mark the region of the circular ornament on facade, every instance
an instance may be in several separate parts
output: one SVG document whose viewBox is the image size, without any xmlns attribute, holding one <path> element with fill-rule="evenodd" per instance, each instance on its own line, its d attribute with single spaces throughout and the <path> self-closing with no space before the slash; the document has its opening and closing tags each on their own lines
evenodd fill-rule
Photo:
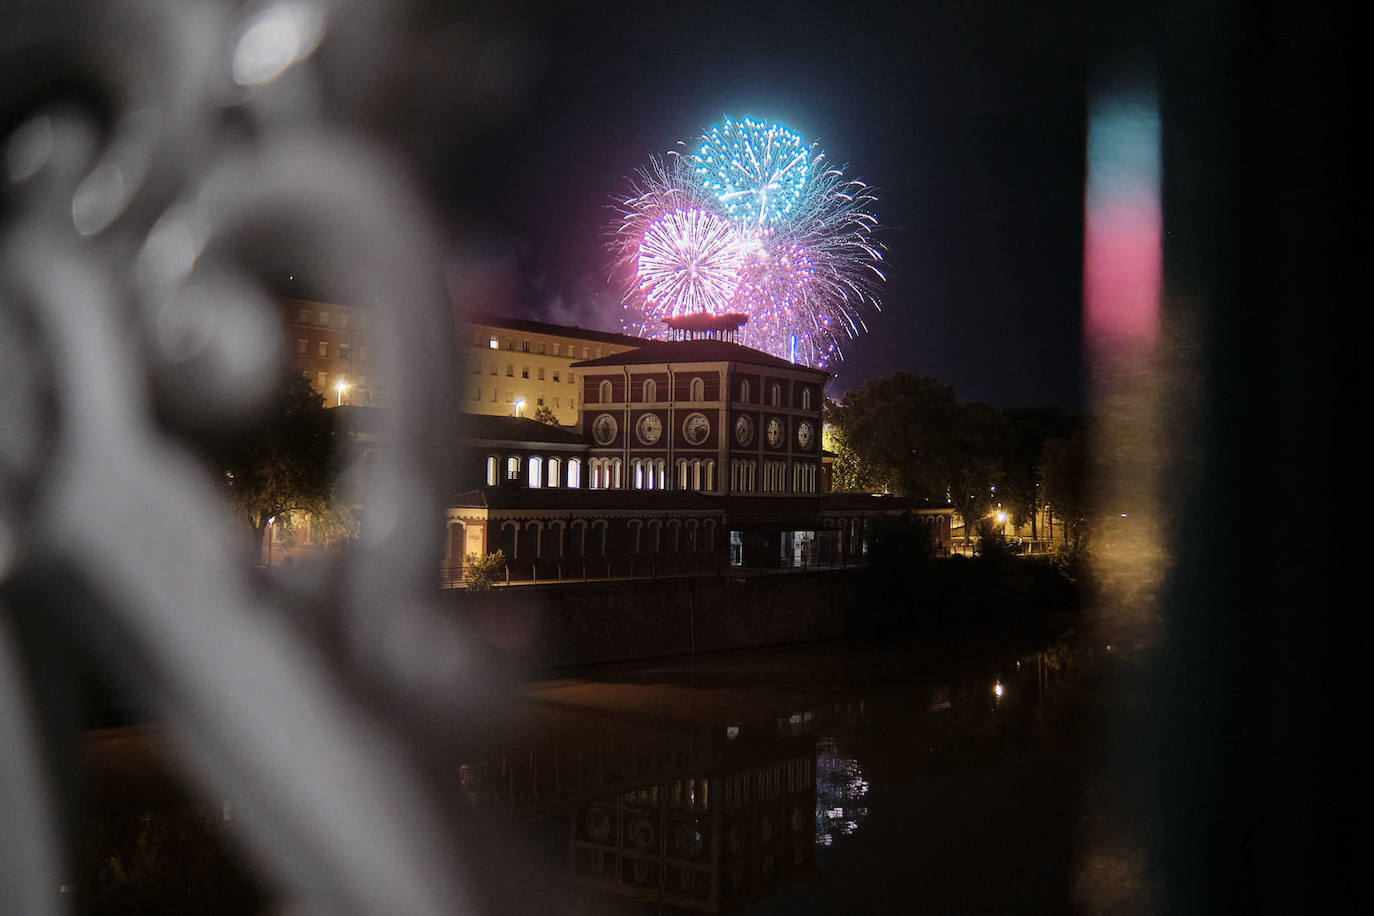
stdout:
<svg viewBox="0 0 1374 916">
<path fill-rule="evenodd" d="M 608 445 L 615 439 L 618 429 L 618 425 L 614 417 L 608 413 L 602 413 L 594 419 L 592 426 L 592 434 L 595 441 L 601 445 Z"/>
<path fill-rule="evenodd" d="M 652 445 L 660 439 L 662 432 L 662 421 L 656 414 L 646 413 L 641 416 L 636 425 L 636 433 L 640 442 L 645 445 Z"/>
<path fill-rule="evenodd" d="M 772 417 L 767 420 L 766 433 L 767 444 L 773 448 L 779 448 L 783 446 L 785 435 L 785 428 L 783 420 L 778 417 Z"/>
<path fill-rule="evenodd" d="M 812 425 L 809 421 L 803 421 L 799 423 L 797 431 L 797 441 L 800 448 L 804 450 L 809 449 L 813 439 L 814 433 Z"/>
<path fill-rule="evenodd" d="M 739 446 L 747 446 L 751 444 L 754 433 L 754 426 L 750 417 L 746 415 L 739 415 L 735 422 L 735 437 Z"/>
<path fill-rule="evenodd" d="M 710 432 L 710 421 L 703 413 L 695 412 L 687 416 L 683 425 L 684 437 L 690 445 L 700 445 L 706 441 Z"/>
</svg>

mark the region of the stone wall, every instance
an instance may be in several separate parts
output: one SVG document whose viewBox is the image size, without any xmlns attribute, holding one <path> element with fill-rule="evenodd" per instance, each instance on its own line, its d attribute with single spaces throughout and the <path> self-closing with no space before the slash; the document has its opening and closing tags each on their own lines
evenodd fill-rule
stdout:
<svg viewBox="0 0 1374 916">
<path fill-rule="evenodd" d="M 489 645 L 541 667 L 758 647 L 843 636 L 846 616 L 855 601 L 856 570 L 715 578 L 706 577 L 499 588 L 480 596 L 453 589 L 443 596 Z"/>
</svg>

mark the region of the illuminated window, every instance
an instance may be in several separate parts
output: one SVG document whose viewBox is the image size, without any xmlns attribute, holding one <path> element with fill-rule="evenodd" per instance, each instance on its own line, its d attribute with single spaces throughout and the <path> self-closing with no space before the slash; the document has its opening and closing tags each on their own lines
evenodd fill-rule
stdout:
<svg viewBox="0 0 1374 916">
<path fill-rule="evenodd" d="M 802 409 L 807 410 L 811 409 L 811 389 L 804 387 L 801 392 Z"/>
<path fill-rule="evenodd" d="M 487 456 L 486 463 L 486 482 L 488 486 L 495 486 L 497 483 L 497 456 Z"/>
<path fill-rule="evenodd" d="M 521 376 L 522 378 L 527 379 L 530 377 L 530 366 L 526 365 L 522 367 Z"/>
<path fill-rule="evenodd" d="M 317 347 L 317 354 L 321 357 L 328 357 L 328 341 L 319 341 Z"/>
<path fill-rule="evenodd" d="M 507 480 L 515 481 L 519 479 L 520 463 L 518 456 L 509 456 L 507 459 L 507 470 L 506 474 Z"/>
<path fill-rule="evenodd" d="M 499 342 L 497 337 L 490 337 L 488 343 L 489 348 L 494 349 L 499 349 Z"/>
<path fill-rule="evenodd" d="M 549 458 L 547 466 L 547 485 L 554 488 L 558 487 L 560 483 L 561 462 L 557 457 Z"/>
<path fill-rule="evenodd" d="M 579 459 L 570 459 L 568 464 L 567 485 L 570 488 L 580 488 L 580 477 L 581 463 Z"/>
<path fill-rule="evenodd" d="M 774 383 L 771 388 L 771 405 L 775 407 L 781 406 L 781 385 Z"/>
<path fill-rule="evenodd" d="M 527 483 L 530 488 L 540 488 L 542 484 L 542 461 L 540 457 L 536 456 L 531 456 L 528 460 L 528 468 Z"/>
</svg>

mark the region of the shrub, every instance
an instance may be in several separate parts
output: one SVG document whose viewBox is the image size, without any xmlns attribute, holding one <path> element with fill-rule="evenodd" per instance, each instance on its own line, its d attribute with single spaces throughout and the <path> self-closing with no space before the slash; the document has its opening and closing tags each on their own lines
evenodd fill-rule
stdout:
<svg viewBox="0 0 1374 916">
<path fill-rule="evenodd" d="M 484 592 L 490 589 L 502 574 L 506 566 L 506 559 L 501 549 L 493 553 L 485 555 L 473 553 L 465 557 L 464 582 L 469 592 Z"/>
</svg>

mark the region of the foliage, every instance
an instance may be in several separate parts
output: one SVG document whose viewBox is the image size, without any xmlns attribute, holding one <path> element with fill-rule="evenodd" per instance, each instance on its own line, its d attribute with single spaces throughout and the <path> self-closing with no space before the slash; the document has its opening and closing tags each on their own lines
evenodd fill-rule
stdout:
<svg viewBox="0 0 1374 916">
<path fill-rule="evenodd" d="M 1076 547 L 1081 546 L 1084 530 L 1084 520 L 1087 514 L 1086 497 L 1086 465 L 1085 436 L 1081 428 L 1066 437 L 1051 439 L 1044 443 L 1038 469 L 1043 501 L 1063 527 L 1063 539 Z"/>
<path fill-rule="evenodd" d="M 337 512 L 331 497 L 335 443 L 335 414 L 325 407 L 324 400 L 302 375 L 291 375 L 261 422 L 226 445 L 217 457 L 225 493 L 233 512 L 254 533 L 254 542 L 260 551 L 269 522 L 293 512 L 304 511 L 323 518 Z"/>
<path fill-rule="evenodd" d="M 506 559 L 501 549 L 493 553 L 484 555 L 475 553 L 468 554 L 465 559 L 464 581 L 468 591 L 478 593 L 488 591 L 505 571 Z"/>
<path fill-rule="evenodd" d="M 551 426 L 559 426 L 558 418 L 554 410 L 546 405 L 540 405 L 536 407 L 532 417 L 535 421 Z"/>
<path fill-rule="evenodd" d="M 899 495 L 919 497 L 940 503 L 945 501 L 951 483 L 949 441 L 957 406 L 953 390 L 930 377 L 901 372 L 866 384 L 862 390 L 848 393 L 830 412 L 830 419 L 836 433 L 888 487 Z"/>
<path fill-rule="evenodd" d="M 887 487 L 877 467 L 857 451 L 850 447 L 842 431 L 830 420 L 834 407 L 833 402 L 828 402 L 826 408 L 826 419 L 822 431 L 822 448 L 833 453 L 836 457 L 833 465 L 832 488 L 835 492 L 848 492 L 871 493 L 884 491 Z"/>
<path fill-rule="evenodd" d="M 1050 439 L 1070 435 L 1078 421 L 1058 408 L 1013 408 L 1003 412 L 1006 425 L 1006 448 L 1003 479 L 998 488 L 998 496 L 1015 527 L 1031 526 L 1030 537 L 1039 538 L 1039 511 L 1043 505 L 1042 487 L 1039 477 L 1039 466 L 1045 444 Z"/>
</svg>

